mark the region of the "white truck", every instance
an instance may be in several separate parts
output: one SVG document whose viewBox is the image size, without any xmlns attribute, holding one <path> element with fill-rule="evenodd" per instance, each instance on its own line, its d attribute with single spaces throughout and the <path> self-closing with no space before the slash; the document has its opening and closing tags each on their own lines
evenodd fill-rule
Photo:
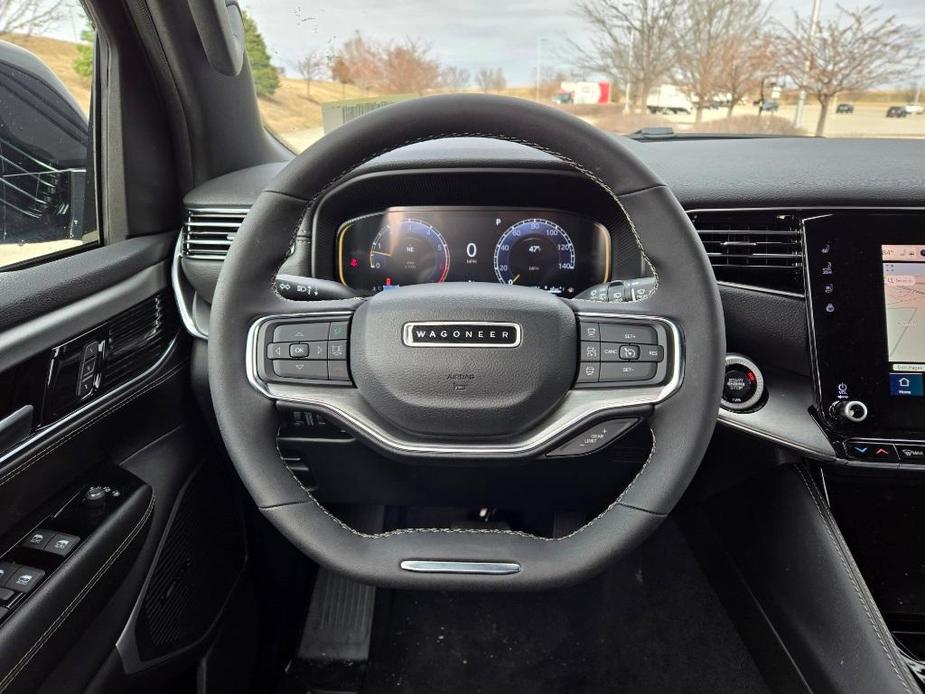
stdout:
<svg viewBox="0 0 925 694">
<path fill-rule="evenodd" d="M 663 84 L 650 90 L 646 102 L 646 107 L 650 113 L 677 114 L 690 114 L 694 109 L 694 105 L 690 98 L 675 85 Z"/>
</svg>

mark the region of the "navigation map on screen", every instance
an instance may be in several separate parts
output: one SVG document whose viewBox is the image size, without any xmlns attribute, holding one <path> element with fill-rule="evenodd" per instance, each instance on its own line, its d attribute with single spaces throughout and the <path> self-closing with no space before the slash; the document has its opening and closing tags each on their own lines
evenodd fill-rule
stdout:
<svg viewBox="0 0 925 694">
<path fill-rule="evenodd" d="M 888 358 L 895 372 L 920 372 L 917 377 L 891 373 L 891 389 L 894 395 L 921 395 L 921 372 L 925 371 L 925 245 L 911 245 L 894 244 L 882 246 L 882 251 Z"/>
</svg>

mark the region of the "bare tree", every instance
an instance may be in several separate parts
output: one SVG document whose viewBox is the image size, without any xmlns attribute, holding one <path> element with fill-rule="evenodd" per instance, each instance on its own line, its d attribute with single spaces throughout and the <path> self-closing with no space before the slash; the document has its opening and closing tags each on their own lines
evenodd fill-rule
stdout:
<svg viewBox="0 0 925 694">
<path fill-rule="evenodd" d="M 791 27 L 782 27 L 777 40 L 781 70 L 801 88 L 813 95 L 821 107 L 815 135 L 823 136 L 830 106 L 841 92 L 857 91 L 905 79 L 922 62 L 922 30 L 898 22 L 895 15 L 884 16 L 881 7 L 869 5 L 855 10 L 839 9 L 837 16 L 820 24 L 815 32 L 810 31 L 811 19 L 795 13 Z"/>
<path fill-rule="evenodd" d="M 317 80 L 324 72 L 326 60 L 319 50 L 312 50 L 306 54 L 296 62 L 295 67 L 298 73 L 306 83 L 306 98 L 311 99 L 311 84 L 312 80 Z"/>
<path fill-rule="evenodd" d="M 767 16 L 767 8 L 763 0 L 688 0 L 675 25 L 676 67 L 677 82 L 696 102 L 696 122 L 701 123 L 705 106 L 733 81 L 740 88 L 748 70 L 749 54 Z M 737 74 L 735 79 L 730 79 L 731 67 Z"/>
<path fill-rule="evenodd" d="M 402 44 L 390 44 L 380 48 L 382 64 L 382 81 L 378 88 L 388 93 L 414 93 L 421 94 L 439 84 L 441 73 L 439 62 L 430 56 L 430 46 L 407 38 Z"/>
<path fill-rule="evenodd" d="M 640 109 L 644 109 L 649 91 L 669 75 L 675 63 L 673 26 L 685 0 L 579 0 L 576 11 L 591 29 L 590 39 L 570 42 L 573 64 L 582 71 L 603 73 L 629 88 L 631 101 Z"/>
<path fill-rule="evenodd" d="M 722 41 L 719 50 L 720 61 L 716 89 L 728 100 L 727 117 L 732 117 L 734 108 L 742 98 L 760 88 L 768 76 L 774 73 L 776 68 L 775 58 L 772 48 L 772 38 L 762 30 L 760 25 L 756 23 L 742 31 L 728 37 Z"/>
<path fill-rule="evenodd" d="M 471 81 L 470 71 L 466 69 L 453 66 L 447 66 L 441 71 L 440 81 L 442 86 L 452 91 L 459 91 L 468 87 Z"/>
<path fill-rule="evenodd" d="M 360 32 L 355 32 L 353 36 L 345 42 L 331 58 L 331 69 L 334 79 L 343 85 L 352 84 L 360 88 L 366 92 L 383 82 L 383 57 L 381 48 L 371 41 L 366 39 Z"/>
<path fill-rule="evenodd" d="M 500 91 L 506 88 L 507 83 L 504 75 L 503 68 L 481 68 L 476 75 L 475 80 L 476 84 L 480 90 L 484 92 L 495 91 Z"/>
<path fill-rule="evenodd" d="M 7 34 L 29 35 L 42 32 L 56 22 L 67 4 L 67 0 L 1 0 L 0 5 L 0 36 Z"/>
</svg>

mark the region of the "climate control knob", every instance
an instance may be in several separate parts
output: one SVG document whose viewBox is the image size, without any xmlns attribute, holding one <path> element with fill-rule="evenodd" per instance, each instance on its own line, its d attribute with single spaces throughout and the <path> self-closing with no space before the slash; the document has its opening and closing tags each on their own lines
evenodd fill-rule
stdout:
<svg viewBox="0 0 925 694">
<path fill-rule="evenodd" d="M 854 423 L 859 423 L 865 421 L 868 415 L 868 408 L 864 402 L 856 400 L 841 400 L 833 403 L 830 407 L 830 411 L 833 416 Z"/>
</svg>

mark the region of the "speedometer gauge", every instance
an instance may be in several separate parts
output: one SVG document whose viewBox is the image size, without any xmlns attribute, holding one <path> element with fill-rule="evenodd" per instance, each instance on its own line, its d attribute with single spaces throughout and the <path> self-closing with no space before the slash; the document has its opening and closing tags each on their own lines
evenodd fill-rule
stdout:
<svg viewBox="0 0 925 694">
<path fill-rule="evenodd" d="M 395 223 L 387 224 L 381 228 L 371 243 L 369 257 L 370 268 L 379 280 L 379 288 L 423 283 L 442 282 L 446 279 L 450 262 L 448 246 L 440 232 L 433 226 L 417 219 L 407 218 Z"/>
<path fill-rule="evenodd" d="M 504 284 L 514 284 L 537 287 L 559 294 L 565 291 L 562 281 L 564 271 L 573 271 L 576 265 L 576 254 L 572 240 L 562 227 L 548 220 L 535 218 L 523 220 L 511 226 L 500 237 L 494 252 L 494 268 L 498 281 Z"/>
</svg>

